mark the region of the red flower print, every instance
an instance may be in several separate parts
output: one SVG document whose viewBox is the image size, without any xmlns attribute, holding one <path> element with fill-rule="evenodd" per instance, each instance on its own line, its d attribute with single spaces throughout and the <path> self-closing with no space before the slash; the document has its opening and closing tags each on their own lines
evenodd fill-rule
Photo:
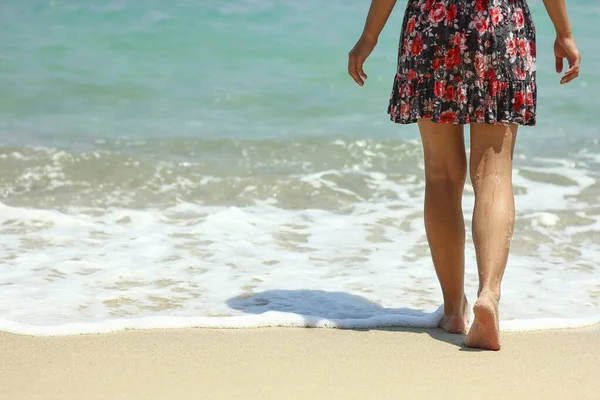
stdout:
<svg viewBox="0 0 600 400">
<path fill-rule="evenodd" d="M 399 93 L 401 97 L 410 97 L 415 94 L 414 93 L 414 86 L 411 84 L 406 82 L 402 82 L 399 89 Z M 404 79 L 400 78 L 401 81 L 404 81 Z"/>
<path fill-rule="evenodd" d="M 400 84 L 399 87 L 398 92 L 399 90 L 399 96 L 402 97 L 406 97 L 406 88 L 405 84 Z M 401 81 L 401 78 L 400 79 Z"/>
<path fill-rule="evenodd" d="M 442 123 L 453 123 L 455 122 L 457 118 L 457 114 L 455 112 L 451 111 L 446 111 L 439 116 L 439 122 Z"/>
<path fill-rule="evenodd" d="M 524 15 L 522 9 L 515 9 L 515 10 L 512 17 L 513 22 L 514 22 L 517 29 L 522 29 L 524 25 Z"/>
<path fill-rule="evenodd" d="M 536 69 L 536 65 L 535 58 L 530 55 L 528 55 L 526 61 L 526 70 L 529 71 L 535 71 Z"/>
<path fill-rule="evenodd" d="M 490 12 L 490 17 L 492 24 L 496 26 L 497 25 L 504 19 L 504 17 L 500 8 L 498 7 L 494 7 Z"/>
<path fill-rule="evenodd" d="M 485 118 L 485 113 L 483 109 L 477 109 L 475 112 L 475 121 L 478 122 L 483 122 Z"/>
<path fill-rule="evenodd" d="M 424 46 L 423 45 L 423 41 L 420 34 L 417 34 L 417 35 L 413 41 L 411 51 L 411 55 L 414 57 L 419 55 L 422 51 Z"/>
<path fill-rule="evenodd" d="M 434 84 L 434 95 L 437 97 L 442 97 L 444 94 L 444 86 L 445 86 L 443 82 L 437 82 L 437 80 Z"/>
<path fill-rule="evenodd" d="M 533 92 L 527 92 L 525 99 L 525 103 L 527 106 L 531 106 L 534 105 L 534 99 Z"/>
<path fill-rule="evenodd" d="M 526 78 L 526 71 L 522 70 L 516 66 L 515 66 L 513 70 L 517 79 L 520 80 L 525 80 Z"/>
<path fill-rule="evenodd" d="M 499 82 L 496 80 L 490 80 L 492 81 L 488 81 L 488 85 L 490 94 L 492 97 L 496 97 L 500 88 Z"/>
<path fill-rule="evenodd" d="M 416 18 L 414 17 L 412 17 L 408 22 L 406 27 L 407 33 L 411 33 L 413 32 L 416 25 Z"/>
<path fill-rule="evenodd" d="M 466 94 L 466 90 L 464 86 L 462 85 L 458 87 L 457 94 L 457 101 L 459 104 L 463 104 L 466 103 L 467 99 Z"/>
<path fill-rule="evenodd" d="M 525 103 L 525 100 L 523 92 L 516 92 L 514 98 L 514 111 L 518 112 Z"/>
<path fill-rule="evenodd" d="M 445 4 L 441 2 L 436 4 L 435 5 L 431 10 L 429 13 L 429 21 L 435 26 L 436 26 L 445 19 L 447 14 L 447 10 Z"/>
<path fill-rule="evenodd" d="M 484 123 L 534 125 L 536 121 L 536 55 L 535 30 L 531 16 L 524 0 L 410 0 L 406 8 L 404 25 L 401 32 L 397 74 L 388 110 L 394 122 L 406 124 L 417 122 L 418 118 L 429 117 L 438 122 L 448 124 L 476 122 Z"/>
<path fill-rule="evenodd" d="M 519 52 L 520 56 L 524 57 L 527 55 L 528 51 L 528 42 L 524 39 L 519 39 Z"/>
<path fill-rule="evenodd" d="M 456 47 L 451 50 L 452 55 L 454 58 L 454 65 L 458 65 L 461 63 L 462 59 L 462 54 L 460 48 Z M 458 75 L 456 78 L 460 79 L 460 77 Z"/>
<path fill-rule="evenodd" d="M 408 117 L 410 114 L 411 108 L 410 104 L 406 103 L 401 105 L 401 109 L 400 112 L 403 117 Z"/>
<path fill-rule="evenodd" d="M 536 55 L 536 45 L 535 41 L 531 40 L 533 41 L 529 41 L 529 46 L 530 54 L 535 57 Z"/>
<path fill-rule="evenodd" d="M 517 54 L 518 46 L 518 39 L 516 38 L 512 38 L 508 40 L 506 48 L 506 56 L 512 61 L 510 62 L 514 62 L 515 59 Z"/>
<path fill-rule="evenodd" d="M 457 32 L 454 36 L 451 42 L 452 45 L 461 47 L 462 49 L 466 49 L 466 36 L 465 34 L 461 32 Z"/>
<path fill-rule="evenodd" d="M 477 0 L 476 2 L 475 11 L 479 12 L 483 12 L 487 10 L 488 0 Z"/>
<path fill-rule="evenodd" d="M 445 58 L 445 68 L 449 70 L 458 65 L 461 63 L 461 55 L 460 48 L 456 47 L 454 47 L 449 50 L 448 49 L 448 53 Z"/>
<path fill-rule="evenodd" d="M 450 22 L 454 21 L 456 19 L 457 15 L 457 8 L 455 4 L 452 4 L 448 7 L 447 12 L 447 21 Z"/>
<path fill-rule="evenodd" d="M 477 53 L 475 57 L 475 68 L 477 73 L 480 78 L 482 78 L 485 76 L 486 68 L 486 58 L 483 54 L 479 53 Z"/>
<path fill-rule="evenodd" d="M 482 16 L 476 16 L 471 23 L 471 25 L 477 29 L 480 34 L 483 34 L 487 32 L 488 28 L 488 21 L 486 17 Z"/>
<path fill-rule="evenodd" d="M 444 94 L 444 99 L 447 101 L 451 101 L 455 99 L 456 95 L 454 87 L 452 85 L 448 85 Z"/>
</svg>

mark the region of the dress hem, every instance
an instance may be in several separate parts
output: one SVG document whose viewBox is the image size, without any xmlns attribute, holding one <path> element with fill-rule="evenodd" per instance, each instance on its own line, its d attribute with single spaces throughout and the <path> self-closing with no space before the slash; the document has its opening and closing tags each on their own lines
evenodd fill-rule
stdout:
<svg viewBox="0 0 600 400">
<path fill-rule="evenodd" d="M 429 118 L 436 123 L 463 125 L 473 123 L 484 123 L 509 126 L 515 124 L 526 126 L 536 126 L 536 91 L 535 80 L 508 81 L 490 80 L 484 79 L 465 81 L 455 79 L 451 81 L 437 80 L 433 78 L 417 78 L 409 80 L 398 73 L 395 79 L 388 107 L 388 113 L 393 122 L 401 124 L 410 124 L 415 123 L 422 118 Z"/>
</svg>

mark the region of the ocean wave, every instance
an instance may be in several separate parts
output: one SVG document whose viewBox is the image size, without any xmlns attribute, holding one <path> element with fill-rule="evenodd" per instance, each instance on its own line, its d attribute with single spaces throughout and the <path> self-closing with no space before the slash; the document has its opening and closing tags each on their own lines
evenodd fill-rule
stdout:
<svg viewBox="0 0 600 400">
<path fill-rule="evenodd" d="M 41 147 L 0 148 L 0 232 L 2 236 L 0 282 L 0 318 L 22 324 L 40 326 L 69 323 L 94 323 L 115 318 L 144 317 L 240 317 L 247 313 L 278 312 L 317 316 L 332 321 L 381 318 L 407 307 L 416 310 L 437 307 L 441 297 L 424 230 L 422 208 L 424 183 L 419 143 L 399 140 L 313 139 L 296 140 L 132 140 L 96 143 L 97 149 L 70 150 Z M 504 279 L 502 316 L 507 320 L 560 319 L 583 318 L 600 313 L 600 246 L 596 240 L 600 225 L 600 190 L 597 155 L 586 153 L 567 158 L 531 158 L 518 153 L 514 174 L 517 213 L 509 263 Z M 476 259 L 468 232 L 466 287 L 470 297 L 477 291 Z M 463 204 L 467 226 L 475 196 L 467 185 Z M 321 298 L 318 291 L 347 294 Z"/>
</svg>

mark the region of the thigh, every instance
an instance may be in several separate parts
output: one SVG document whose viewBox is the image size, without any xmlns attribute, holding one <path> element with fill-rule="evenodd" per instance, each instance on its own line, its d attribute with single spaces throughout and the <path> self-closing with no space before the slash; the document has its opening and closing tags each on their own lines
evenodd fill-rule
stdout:
<svg viewBox="0 0 600 400">
<path fill-rule="evenodd" d="M 466 156 L 464 140 L 464 126 L 456 124 L 443 124 L 431 122 L 431 119 L 419 119 L 418 124 L 423 145 L 426 177 L 431 178 L 454 179 L 464 179 L 466 174 Z"/>
<path fill-rule="evenodd" d="M 474 123 L 470 125 L 470 140 L 471 144 L 470 159 L 470 174 L 472 182 L 474 185 L 486 175 L 505 176 L 512 177 L 512 162 L 518 129 L 518 125 L 514 124 L 509 126 L 503 125 L 497 125 L 482 123 Z"/>
</svg>

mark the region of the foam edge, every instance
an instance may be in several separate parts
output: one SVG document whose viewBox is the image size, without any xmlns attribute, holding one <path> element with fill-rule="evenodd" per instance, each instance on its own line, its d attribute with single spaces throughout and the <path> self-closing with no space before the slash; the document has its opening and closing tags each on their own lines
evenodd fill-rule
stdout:
<svg viewBox="0 0 600 400">
<path fill-rule="evenodd" d="M 353 329 L 403 328 L 436 328 L 443 315 L 443 307 L 440 306 L 437 310 L 431 313 L 417 315 L 403 314 L 392 314 L 359 319 L 330 319 L 319 317 L 274 311 L 270 311 L 256 315 L 221 317 L 195 317 L 165 316 L 130 318 L 121 318 L 95 322 L 68 323 L 57 325 L 31 325 L 0 318 L 0 332 L 12 334 L 32 336 L 63 336 L 112 333 L 127 330 L 175 329 L 190 328 L 235 329 L 244 329 L 272 327 L 322 328 Z M 560 318 L 526 319 L 500 321 L 501 332 L 526 332 L 565 329 L 583 328 L 600 324 L 600 315 L 576 319 Z"/>
</svg>

